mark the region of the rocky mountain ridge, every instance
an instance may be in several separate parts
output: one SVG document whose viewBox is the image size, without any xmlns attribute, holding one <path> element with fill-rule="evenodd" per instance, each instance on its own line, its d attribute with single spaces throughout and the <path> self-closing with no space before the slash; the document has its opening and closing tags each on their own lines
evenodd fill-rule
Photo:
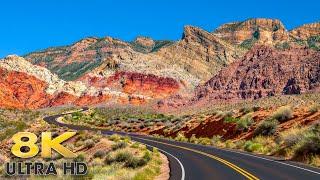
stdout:
<svg viewBox="0 0 320 180">
<path fill-rule="evenodd" d="M 176 41 L 154 40 L 150 38 L 140 36 L 130 43 L 110 37 L 99 38 L 91 37 L 83 39 L 69 46 L 55 47 L 28 54 L 24 58 L 16 56 L 9 56 L 0 61 L 0 68 L 3 74 L 2 81 L 2 99 L 9 95 L 12 100 L 11 104 L 20 104 L 19 107 L 27 107 L 28 95 L 19 100 L 20 85 L 29 93 L 33 92 L 38 95 L 29 107 L 35 108 L 69 104 L 96 104 L 112 102 L 121 103 L 134 103 L 139 104 L 144 102 L 169 98 L 184 102 L 195 94 L 193 101 L 205 99 L 214 100 L 252 99 L 281 94 L 294 94 L 318 92 L 319 70 L 320 31 L 319 23 L 306 24 L 289 32 L 279 20 L 259 18 L 238 22 L 224 24 L 211 33 L 194 26 L 185 26 L 181 40 Z M 18 76 L 15 84 L 11 84 L 15 75 Z M 7 107 L 3 103 L 2 107 Z"/>
<path fill-rule="evenodd" d="M 215 76 L 203 85 L 198 87 L 196 91 L 196 99 L 199 100 L 204 99 L 215 100 L 229 100 L 256 99 L 270 96 L 309 93 L 320 92 L 320 52 L 308 49 L 300 49 L 294 48 L 284 51 L 274 49 L 267 46 L 256 46 L 251 50 L 240 60 L 223 69 Z"/>
</svg>

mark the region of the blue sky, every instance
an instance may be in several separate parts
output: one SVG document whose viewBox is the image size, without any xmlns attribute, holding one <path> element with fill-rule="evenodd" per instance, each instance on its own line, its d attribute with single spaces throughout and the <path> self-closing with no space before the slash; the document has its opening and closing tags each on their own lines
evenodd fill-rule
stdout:
<svg viewBox="0 0 320 180">
<path fill-rule="evenodd" d="M 145 0 L 57 0 L 4 0 L 0 2 L 0 58 L 10 54 L 15 54 L 22 55 L 32 51 L 38 50 L 53 46 L 66 45 L 70 44 L 82 38 L 90 36 L 97 36 L 99 37 L 110 36 L 129 41 L 134 39 L 138 35 L 148 36 L 154 39 L 164 39 L 177 40 L 182 36 L 183 25 L 193 25 L 198 26 L 206 30 L 211 31 L 221 24 L 228 22 L 244 20 L 250 18 L 262 17 L 269 18 L 277 18 L 281 20 L 289 30 L 305 23 L 315 22 L 320 20 L 320 2 L 316 0 L 290 1 L 291 0 L 271 0 L 260 2 L 258 0 L 238 1 L 223 1 L 197 0 L 191 1 L 183 0 L 159 0 L 157 1 Z"/>
</svg>

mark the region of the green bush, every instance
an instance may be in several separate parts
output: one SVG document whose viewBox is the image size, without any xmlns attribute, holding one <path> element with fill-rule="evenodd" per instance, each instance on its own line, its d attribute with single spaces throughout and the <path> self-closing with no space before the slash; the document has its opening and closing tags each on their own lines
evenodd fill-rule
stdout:
<svg viewBox="0 0 320 180">
<path fill-rule="evenodd" d="M 176 137 L 175 138 L 176 141 L 187 142 L 188 140 L 182 133 L 178 133 Z"/>
<path fill-rule="evenodd" d="M 142 161 L 142 159 L 132 156 L 132 157 L 127 160 L 125 164 L 125 167 L 134 168 L 134 169 L 141 166 L 145 165 L 144 161 Z"/>
<path fill-rule="evenodd" d="M 279 108 L 275 111 L 277 112 L 274 112 L 272 116 L 273 118 L 278 120 L 280 122 L 284 122 L 293 117 L 293 113 L 292 109 L 288 106 L 283 106 Z"/>
<path fill-rule="evenodd" d="M 125 162 L 134 156 L 130 153 L 126 151 L 125 152 L 121 152 L 117 153 L 114 160 L 117 162 Z"/>
<path fill-rule="evenodd" d="M 76 162 L 83 162 L 85 159 L 85 155 L 81 153 L 82 154 L 80 154 L 73 160 Z"/>
<path fill-rule="evenodd" d="M 245 114 L 249 113 L 253 111 L 253 108 L 249 107 L 244 107 L 239 110 L 240 112 Z"/>
<path fill-rule="evenodd" d="M 237 130 L 243 131 L 244 130 L 248 130 L 249 128 L 252 124 L 253 123 L 252 116 L 251 114 L 248 114 L 244 116 L 240 118 L 241 119 L 236 122 L 236 126 Z"/>
<path fill-rule="evenodd" d="M 253 135 L 256 136 L 260 135 L 263 136 L 268 136 L 273 135 L 276 131 L 278 124 L 279 124 L 277 120 L 273 119 L 269 119 L 265 120 L 258 124 L 258 125 L 254 131 Z"/>
<path fill-rule="evenodd" d="M 320 105 L 316 104 L 311 106 L 310 106 L 308 110 L 309 113 L 313 114 L 319 111 Z"/>
<path fill-rule="evenodd" d="M 88 139 L 84 141 L 84 146 L 87 148 L 92 148 L 95 144 L 93 140 L 92 139 Z"/>
<path fill-rule="evenodd" d="M 213 136 L 211 140 L 213 144 L 216 144 L 221 142 L 222 141 L 222 137 L 220 135 L 216 135 L 214 136 Z"/>
<path fill-rule="evenodd" d="M 234 123 L 239 121 L 241 119 L 237 118 L 236 118 L 228 116 L 226 117 L 224 117 L 224 122 L 229 123 Z"/>
<path fill-rule="evenodd" d="M 116 134 L 112 134 L 114 135 L 109 136 L 109 140 L 117 142 L 121 140 L 121 139 L 120 135 Z"/>
<path fill-rule="evenodd" d="M 198 139 L 198 143 L 204 145 L 212 145 L 212 143 L 211 139 L 202 137 Z"/>
<path fill-rule="evenodd" d="M 244 146 L 244 150 L 249 152 L 253 152 L 257 151 L 263 147 L 260 143 L 255 143 L 251 141 L 247 141 Z"/>
<path fill-rule="evenodd" d="M 309 38 L 308 38 L 307 42 L 309 47 L 315 50 L 320 50 L 320 35 L 316 35 L 318 36 L 313 36 Z"/>
<path fill-rule="evenodd" d="M 196 134 L 191 134 L 193 135 L 189 138 L 189 142 L 193 143 L 198 144 L 198 138 L 194 135 Z"/>
<path fill-rule="evenodd" d="M 309 156 L 316 155 L 320 153 L 320 126 L 319 124 L 315 124 L 317 125 L 312 126 L 308 131 L 303 134 L 303 137 L 300 142 L 298 142 L 295 148 L 294 154 L 294 158 L 304 158 Z"/>
<path fill-rule="evenodd" d="M 126 147 L 127 147 L 128 144 L 126 142 L 120 141 L 122 142 L 118 142 L 112 145 L 111 147 L 113 151 L 117 150 L 118 149 L 122 149 Z"/>
<path fill-rule="evenodd" d="M 103 158 L 106 154 L 106 152 L 102 150 L 99 150 L 95 152 L 93 156 L 95 158 Z"/>
<path fill-rule="evenodd" d="M 104 163 L 108 165 L 113 164 L 111 163 L 115 162 L 115 158 L 109 154 L 107 154 L 105 158 Z"/>
<path fill-rule="evenodd" d="M 318 135 L 313 134 L 309 134 L 303 138 L 303 140 L 298 143 L 294 153 L 295 158 L 303 158 L 311 155 L 315 155 L 320 153 L 320 136 Z"/>
</svg>

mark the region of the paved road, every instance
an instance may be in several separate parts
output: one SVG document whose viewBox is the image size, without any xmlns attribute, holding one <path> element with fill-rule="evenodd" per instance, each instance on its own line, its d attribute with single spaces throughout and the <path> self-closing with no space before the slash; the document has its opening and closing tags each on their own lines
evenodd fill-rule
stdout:
<svg viewBox="0 0 320 180">
<path fill-rule="evenodd" d="M 319 169 L 292 162 L 282 161 L 276 160 L 269 157 L 259 156 L 243 152 L 216 148 L 209 146 L 205 146 L 162 139 L 129 133 L 106 131 L 101 132 L 105 134 L 114 134 L 129 135 L 134 140 L 145 144 L 151 147 L 156 147 L 165 154 L 167 155 L 170 163 L 170 179 L 175 180 L 185 179 L 196 180 L 231 179 L 265 179 L 269 180 L 285 179 L 283 180 L 300 179 L 309 180 L 316 179 L 320 180 L 320 171 Z M 70 124 L 64 124 L 55 120 L 62 115 L 56 115 L 54 116 L 49 116 L 44 118 L 45 121 L 60 126 L 65 126 L 71 129 L 78 130 L 91 130 L 96 131 L 96 129 Z M 87 108 L 82 109 L 87 111 Z"/>
</svg>

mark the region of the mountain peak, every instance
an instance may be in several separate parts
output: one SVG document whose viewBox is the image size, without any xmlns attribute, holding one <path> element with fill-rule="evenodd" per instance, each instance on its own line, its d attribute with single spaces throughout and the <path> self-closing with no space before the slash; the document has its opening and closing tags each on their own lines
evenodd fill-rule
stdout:
<svg viewBox="0 0 320 180">
<path fill-rule="evenodd" d="M 320 22 L 315 23 L 305 24 L 290 31 L 292 35 L 293 35 L 297 38 L 301 39 L 306 40 L 311 37 L 314 36 L 319 36 L 320 34 Z"/>
<path fill-rule="evenodd" d="M 148 37 L 138 36 L 134 41 L 135 43 L 145 47 L 153 47 L 155 44 L 154 40 Z"/>
<path fill-rule="evenodd" d="M 228 23 L 221 26 L 216 29 L 213 33 L 217 36 L 230 43 L 240 45 L 245 48 L 249 49 L 256 43 L 261 44 L 274 45 L 280 42 L 287 41 L 289 40 L 289 35 L 287 31 L 281 21 L 277 19 L 256 18 L 254 19 L 249 19 L 242 22 L 238 22 Z"/>
</svg>

